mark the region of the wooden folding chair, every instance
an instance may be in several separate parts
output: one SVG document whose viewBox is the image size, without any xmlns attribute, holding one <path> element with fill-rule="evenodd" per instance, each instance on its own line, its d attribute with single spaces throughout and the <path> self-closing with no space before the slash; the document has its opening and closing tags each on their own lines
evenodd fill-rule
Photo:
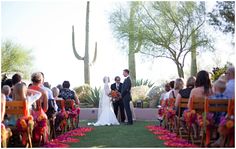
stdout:
<svg viewBox="0 0 236 149">
<path fill-rule="evenodd" d="M 187 109 L 187 107 L 189 99 L 187 98 L 181 98 L 178 104 L 178 112 L 176 117 L 177 123 L 177 135 L 180 135 L 182 139 L 182 131 L 181 130 L 185 128 L 180 128 L 181 119 L 183 122 L 182 115 L 183 114 L 182 111 L 183 113 L 182 109 Z"/>
<path fill-rule="evenodd" d="M 200 131 L 198 126 L 195 122 L 192 126 L 187 126 L 188 136 L 188 141 L 190 138 L 193 144 L 199 143 L 201 142 L 200 138 L 197 137 L 201 136 L 200 135 Z M 192 97 L 192 100 L 189 101 L 191 101 L 190 104 L 190 110 L 195 110 L 196 112 L 196 114 L 198 114 L 202 115 L 204 111 L 205 99 L 203 98 L 196 98 Z M 196 138 L 193 137 L 194 131 L 194 126 L 196 130 L 197 135 L 196 133 L 196 136 L 197 138 Z"/>
<path fill-rule="evenodd" d="M 60 112 L 58 114 L 61 112 L 65 112 L 66 111 L 65 108 L 65 100 L 56 100 L 56 102 L 58 106 L 58 107 L 60 110 Z M 62 134 L 67 131 L 68 123 L 68 118 L 64 118 L 60 123 L 63 123 L 61 122 L 65 123 L 64 129 L 61 131 L 61 135 Z"/>
<path fill-rule="evenodd" d="M 230 101 L 229 99 L 227 113 L 227 117 L 234 117 L 235 119 L 235 99 L 231 99 Z M 235 141 L 234 143 L 235 139 L 235 130 L 233 131 L 233 135 L 230 135 L 225 138 L 225 146 L 228 147 L 235 147 Z M 234 128 L 235 129 L 235 125 Z"/>
<path fill-rule="evenodd" d="M 29 114 L 27 106 L 27 101 L 23 100 L 24 101 L 6 101 L 6 112 L 4 113 L 11 115 L 13 115 L 18 117 L 23 116 L 28 116 Z M 28 147 L 32 148 L 32 146 L 31 133 L 29 129 L 27 129 L 27 138 L 26 147 Z M 16 131 L 16 126 L 11 127 L 11 126 L 9 127 L 13 130 L 14 128 Z"/>
<path fill-rule="evenodd" d="M 216 114 L 218 112 L 224 112 L 226 113 L 228 109 L 228 106 L 229 100 L 225 99 L 210 99 L 206 98 L 205 101 L 204 107 L 204 111 L 205 113 L 203 114 L 207 115 L 207 113 L 211 113 Z M 204 120 L 203 127 L 203 134 L 201 144 L 201 146 L 206 146 L 206 148 L 209 144 L 212 138 L 211 139 L 210 129 L 208 127 L 207 129 L 206 122 L 206 115 L 203 120 Z M 215 124 L 214 128 L 210 128 L 212 129 L 211 130 L 215 130 L 217 132 L 218 125 Z M 213 139 L 212 141 L 214 141 Z"/>
<path fill-rule="evenodd" d="M 171 131 L 174 131 L 174 122 L 173 121 L 175 120 L 172 120 L 168 119 L 165 115 L 165 127 Z M 170 98 L 166 100 L 166 109 L 173 109 L 174 107 L 175 102 L 175 98 Z"/>
</svg>

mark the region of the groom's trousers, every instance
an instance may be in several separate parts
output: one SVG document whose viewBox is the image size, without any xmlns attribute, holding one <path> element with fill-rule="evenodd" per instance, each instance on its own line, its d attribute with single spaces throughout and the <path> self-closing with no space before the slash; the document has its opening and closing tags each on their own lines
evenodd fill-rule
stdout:
<svg viewBox="0 0 236 149">
<path fill-rule="evenodd" d="M 118 118 L 118 110 L 120 110 L 121 122 L 124 122 L 125 120 L 124 106 L 123 101 L 121 98 L 119 101 L 113 102 L 114 112 L 117 118 Z"/>
<path fill-rule="evenodd" d="M 132 111 L 131 113 L 130 104 L 131 98 L 130 94 L 126 94 L 123 98 L 124 107 L 127 115 L 128 122 L 129 124 L 133 124 Z"/>
</svg>

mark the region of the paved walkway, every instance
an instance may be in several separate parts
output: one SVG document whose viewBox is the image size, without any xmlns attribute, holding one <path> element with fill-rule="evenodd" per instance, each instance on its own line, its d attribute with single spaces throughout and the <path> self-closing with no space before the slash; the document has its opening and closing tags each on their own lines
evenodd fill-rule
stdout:
<svg viewBox="0 0 236 149">
<path fill-rule="evenodd" d="M 156 120 L 156 116 L 157 110 L 156 108 L 135 108 L 134 111 L 136 116 L 136 120 L 149 121 L 154 121 Z M 97 118 L 97 114 L 98 108 L 81 108 L 80 119 L 81 120 L 96 120 Z"/>
</svg>

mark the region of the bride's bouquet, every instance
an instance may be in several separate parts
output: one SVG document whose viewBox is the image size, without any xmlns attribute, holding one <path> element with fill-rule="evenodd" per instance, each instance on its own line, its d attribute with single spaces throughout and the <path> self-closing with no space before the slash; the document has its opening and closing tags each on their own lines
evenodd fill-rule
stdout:
<svg viewBox="0 0 236 149">
<path fill-rule="evenodd" d="M 110 93 L 111 100 L 114 102 L 120 100 L 121 96 L 121 94 L 116 90 L 112 90 Z"/>
</svg>

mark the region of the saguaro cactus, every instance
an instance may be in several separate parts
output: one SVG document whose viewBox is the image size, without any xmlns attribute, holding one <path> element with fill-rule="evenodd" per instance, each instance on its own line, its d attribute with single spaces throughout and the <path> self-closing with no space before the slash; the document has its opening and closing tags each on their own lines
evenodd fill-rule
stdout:
<svg viewBox="0 0 236 149">
<path fill-rule="evenodd" d="M 79 60 L 83 60 L 84 62 L 84 83 L 86 84 L 90 84 L 90 71 L 89 66 L 90 68 L 89 59 L 89 1 L 87 1 L 86 16 L 86 26 L 85 30 L 86 28 L 85 39 L 86 39 L 85 42 L 85 53 L 84 57 L 80 56 L 77 52 L 75 47 L 74 34 L 74 26 L 72 26 L 72 44 L 73 50 L 75 57 Z M 95 43 L 95 49 L 94 58 L 92 62 L 93 64 L 96 60 L 97 54 L 97 43 Z"/>
</svg>

